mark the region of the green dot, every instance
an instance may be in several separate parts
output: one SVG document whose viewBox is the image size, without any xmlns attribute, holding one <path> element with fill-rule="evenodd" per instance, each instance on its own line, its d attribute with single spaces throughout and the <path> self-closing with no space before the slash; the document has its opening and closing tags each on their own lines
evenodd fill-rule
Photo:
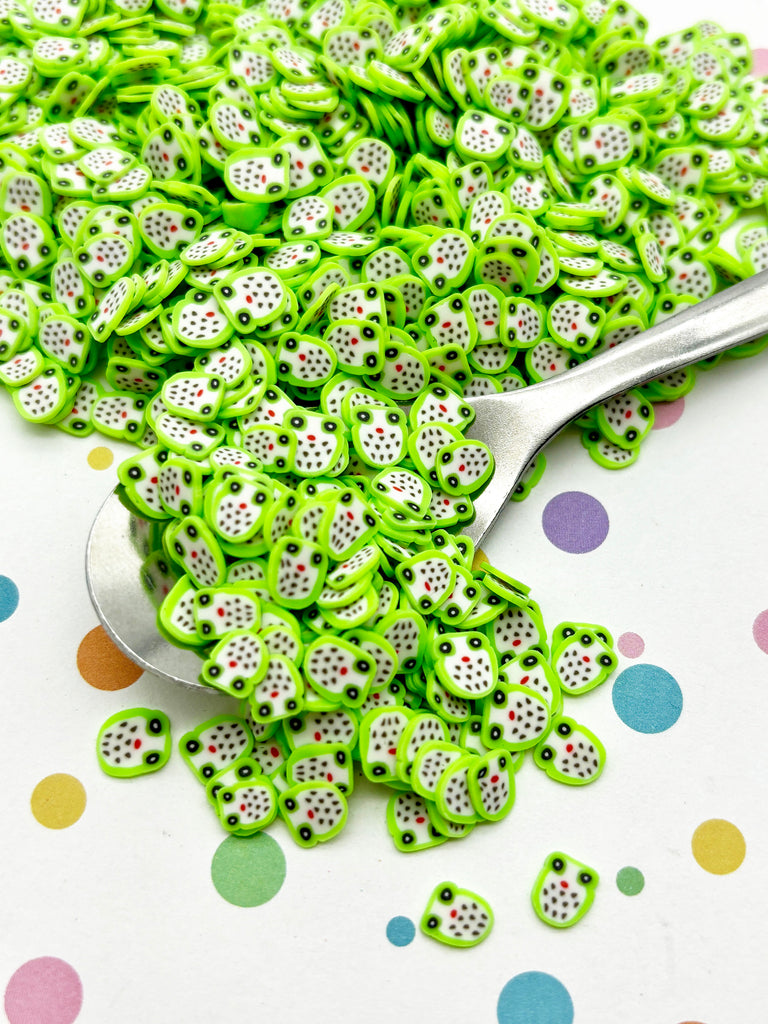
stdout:
<svg viewBox="0 0 768 1024">
<path fill-rule="evenodd" d="M 211 875 L 214 886 L 220 895 L 233 905 L 244 907 L 259 906 L 271 900 L 279 891 L 285 878 L 286 866 L 284 854 L 278 843 L 267 834 L 259 833 L 249 837 L 230 836 L 222 842 L 215 852 L 211 866 Z"/>
<path fill-rule="evenodd" d="M 645 880 L 641 871 L 634 867 L 628 866 L 619 870 L 616 877 L 616 883 L 620 892 L 628 896 L 633 896 L 639 894 L 645 886 Z"/>
</svg>

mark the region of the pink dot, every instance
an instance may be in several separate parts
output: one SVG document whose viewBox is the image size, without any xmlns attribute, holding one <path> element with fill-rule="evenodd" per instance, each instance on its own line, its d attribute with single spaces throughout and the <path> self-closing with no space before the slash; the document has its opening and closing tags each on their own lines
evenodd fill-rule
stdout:
<svg viewBox="0 0 768 1024">
<path fill-rule="evenodd" d="M 671 426 L 679 420 L 683 413 L 684 409 L 684 398 L 680 398 L 671 402 L 661 402 L 654 404 L 654 418 L 653 429 L 663 429 Z"/>
<path fill-rule="evenodd" d="M 643 654 L 645 646 L 643 639 L 638 634 L 631 632 L 625 632 L 618 638 L 617 645 L 619 652 L 626 657 L 633 658 L 637 658 Z"/>
<path fill-rule="evenodd" d="M 5 1010 L 10 1024 L 72 1024 L 79 1014 L 83 999 L 82 985 L 78 973 L 68 964 L 59 958 L 46 956 L 30 960 L 17 969 L 9 981 L 5 993 Z"/>
<path fill-rule="evenodd" d="M 768 74 L 768 49 L 763 48 L 753 49 L 752 56 L 753 60 L 752 75 L 759 77 Z"/>
<path fill-rule="evenodd" d="M 764 653 L 768 654 L 768 608 L 759 614 L 754 621 L 752 629 L 754 639 L 757 645 Z"/>
</svg>

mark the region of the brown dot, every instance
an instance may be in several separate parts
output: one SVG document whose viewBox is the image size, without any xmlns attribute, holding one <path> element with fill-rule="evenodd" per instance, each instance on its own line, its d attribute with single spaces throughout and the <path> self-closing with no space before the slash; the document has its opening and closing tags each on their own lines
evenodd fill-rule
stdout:
<svg viewBox="0 0 768 1024">
<path fill-rule="evenodd" d="M 102 626 L 97 626 L 84 637 L 79 646 L 77 654 L 77 667 L 84 680 L 94 688 L 105 691 L 117 691 L 132 685 L 141 675 L 143 670 L 123 654 L 107 635 Z"/>
</svg>

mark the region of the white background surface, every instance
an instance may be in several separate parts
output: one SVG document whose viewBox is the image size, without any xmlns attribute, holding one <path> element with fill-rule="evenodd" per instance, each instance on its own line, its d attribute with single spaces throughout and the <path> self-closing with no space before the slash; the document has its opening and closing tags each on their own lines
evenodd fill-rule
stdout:
<svg viewBox="0 0 768 1024">
<path fill-rule="evenodd" d="M 287 876 L 279 895 L 263 906 L 247 910 L 226 904 L 210 883 L 210 861 L 224 835 L 178 755 L 158 775 L 123 783 L 100 774 L 92 748 L 101 722 L 121 708 L 143 704 L 168 711 L 175 737 L 223 708 L 217 697 L 193 697 L 145 676 L 127 691 L 104 693 L 85 685 L 74 664 L 78 643 L 97 622 L 84 586 L 83 557 L 89 523 L 115 480 L 114 470 L 95 472 L 85 458 L 104 438 L 79 439 L 26 426 L 0 395 L 0 573 L 16 581 L 22 598 L 17 612 L 0 626 L 0 772 L 0 989 L 23 962 L 42 955 L 59 956 L 78 970 L 85 992 L 81 1024 L 241 1020 L 415 1022 L 494 1022 L 500 990 L 513 975 L 534 969 L 556 975 L 573 998 L 576 1024 L 764 1024 L 766 931 L 764 876 L 768 853 L 764 782 L 768 660 L 752 640 L 752 622 L 768 604 L 767 352 L 750 361 L 728 361 L 700 379 L 677 425 L 653 432 L 634 468 L 613 474 L 592 464 L 574 436 L 562 437 L 549 451 L 546 475 L 526 503 L 513 506 L 485 549 L 496 565 L 529 583 L 550 627 L 565 617 L 602 622 L 617 636 L 631 630 L 646 640 L 642 659 L 672 672 L 683 690 L 684 710 L 676 726 L 655 736 L 632 732 L 614 714 L 609 684 L 580 700 L 578 717 L 604 740 L 610 761 L 600 782 L 582 790 L 556 785 L 527 763 L 518 777 L 518 801 L 509 819 L 435 850 L 408 856 L 394 850 L 383 820 L 385 795 L 362 785 L 351 800 L 349 825 L 336 841 L 307 852 L 296 849 L 279 823 L 270 830 L 286 852 Z M 445 878 L 476 891 L 491 902 L 497 921 L 490 939 L 474 950 L 453 951 L 418 935 L 410 946 L 396 949 L 384 937 L 387 920 L 402 913 L 417 923 L 432 887 Z M 549 930 L 536 919 L 529 905 L 529 889 L 545 855 L 558 847 L 594 866 L 603 877 L 592 911 L 571 931 Z M 567 490 L 584 490 L 603 502 L 612 523 L 606 543 L 585 556 L 555 550 L 542 533 L 541 513 L 550 497 Z M 663 4 L 658 0 L 640 7 L 652 20 L 651 37 L 707 17 L 768 46 L 768 18 L 757 2 Z M 75 826 L 56 832 L 42 828 L 29 811 L 30 794 L 39 780 L 55 771 L 76 775 L 88 791 L 87 811 Z M 690 852 L 691 833 L 708 818 L 724 818 L 739 826 L 747 842 L 747 859 L 732 875 L 714 876 L 700 869 Z M 647 885 L 637 898 L 621 895 L 614 874 L 626 864 L 642 869 Z"/>
</svg>

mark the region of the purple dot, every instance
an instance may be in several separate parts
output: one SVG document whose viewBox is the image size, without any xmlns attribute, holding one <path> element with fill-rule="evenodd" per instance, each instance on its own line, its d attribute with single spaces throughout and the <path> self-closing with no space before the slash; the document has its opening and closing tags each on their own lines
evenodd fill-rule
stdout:
<svg viewBox="0 0 768 1024">
<path fill-rule="evenodd" d="M 659 402 L 654 405 L 654 421 L 652 429 L 663 429 L 671 426 L 679 420 L 683 413 L 685 405 L 685 401 L 682 397 L 671 402 Z"/>
<path fill-rule="evenodd" d="M 64 961 L 55 957 L 46 956 L 30 960 L 17 969 L 10 979 L 5 992 L 5 1011 L 10 1024 L 73 1024 L 81 1010 L 83 999 L 82 983 L 76 971 Z"/>
<path fill-rule="evenodd" d="M 753 49 L 752 55 L 753 61 L 753 65 L 751 73 L 753 76 L 760 77 L 768 74 L 768 49 L 762 48 Z"/>
<path fill-rule="evenodd" d="M 764 653 L 768 654 L 768 608 L 759 614 L 754 621 L 752 629 L 754 639 L 757 645 Z"/>
<path fill-rule="evenodd" d="M 597 499 L 583 492 L 572 491 L 560 493 L 549 501 L 542 514 L 542 524 L 545 535 L 554 546 L 569 553 L 585 553 L 593 550 L 602 544 L 608 534 L 609 522 L 606 510 Z"/>
<path fill-rule="evenodd" d="M 645 647 L 644 641 L 638 634 L 631 632 L 625 632 L 618 638 L 617 645 L 619 652 L 626 657 L 631 658 L 637 658 L 643 654 Z"/>
</svg>

